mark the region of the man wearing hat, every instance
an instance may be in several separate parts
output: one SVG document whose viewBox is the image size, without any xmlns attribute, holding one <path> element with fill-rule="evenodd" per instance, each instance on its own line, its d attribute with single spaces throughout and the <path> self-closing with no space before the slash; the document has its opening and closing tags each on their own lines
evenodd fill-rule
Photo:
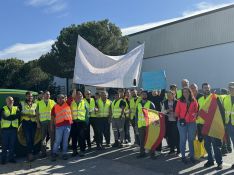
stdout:
<svg viewBox="0 0 234 175">
<path fill-rule="evenodd" d="M 234 82 L 230 82 L 228 86 L 230 93 L 230 94 L 226 96 L 223 100 L 223 104 L 225 112 L 225 122 L 226 128 L 228 132 L 228 134 L 231 138 L 233 144 L 234 142 Z M 232 166 L 232 169 L 234 169 L 234 163 Z"/>
</svg>

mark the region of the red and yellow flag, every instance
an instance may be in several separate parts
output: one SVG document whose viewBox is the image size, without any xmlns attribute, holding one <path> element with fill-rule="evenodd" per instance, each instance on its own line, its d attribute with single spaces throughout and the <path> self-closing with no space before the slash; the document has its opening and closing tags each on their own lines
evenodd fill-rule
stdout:
<svg viewBox="0 0 234 175">
<path fill-rule="evenodd" d="M 145 145 L 145 149 L 151 150 L 155 150 L 157 146 L 161 143 L 163 138 L 165 134 L 165 118 L 163 114 L 154 110 L 143 108 L 143 112 L 146 122 L 146 128 Z"/>
<path fill-rule="evenodd" d="M 206 102 L 201 108 L 198 114 L 200 116 L 204 119 L 204 124 L 202 130 L 202 134 L 205 135 L 206 135 L 223 140 L 225 135 L 225 131 L 223 119 L 220 110 L 220 105 L 221 103 L 219 102 L 216 94 L 212 94 L 208 100 Z"/>
</svg>

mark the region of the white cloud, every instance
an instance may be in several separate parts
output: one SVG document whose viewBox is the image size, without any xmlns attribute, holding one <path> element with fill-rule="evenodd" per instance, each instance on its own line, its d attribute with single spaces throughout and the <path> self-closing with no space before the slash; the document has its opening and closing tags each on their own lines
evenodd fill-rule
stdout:
<svg viewBox="0 0 234 175">
<path fill-rule="evenodd" d="M 64 11 L 67 7 L 67 5 L 66 0 L 27 0 L 26 3 L 28 5 L 34 7 L 39 7 L 43 8 L 46 13 L 54 13 Z"/>
<path fill-rule="evenodd" d="M 204 1 L 202 2 L 201 2 L 197 4 L 196 4 L 194 9 L 184 11 L 182 14 L 184 17 L 187 17 L 203 13 L 213 10 L 227 6 L 232 5 L 234 2 L 234 1 L 227 3 L 209 3 Z"/>
<path fill-rule="evenodd" d="M 161 25 L 169 23 L 180 19 L 181 18 L 172 18 L 174 19 L 170 19 L 157 22 L 149 23 L 141 25 L 134 26 L 130 27 L 124 28 L 121 29 L 123 35 L 126 35 L 134 33 L 145 30 L 159 26 L 161 26 Z"/>
<path fill-rule="evenodd" d="M 204 1 L 199 3 L 194 6 L 195 8 L 191 10 L 187 10 L 183 12 L 182 13 L 181 17 L 173 18 L 174 19 L 169 19 L 161 21 L 140 25 L 124 28 L 121 29 L 123 35 L 133 34 L 134 33 L 142 31 L 159 26 L 175 21 L 189 17 L 199 14 L 214 10 L 220 8 L 234 4 L 234 1 L 227 3 L 217 3 L 219 4 L 209 3 Z"/>
<path fill-rule="evenodd" d="M 11 46 L 3 50 L 0 50 L 0 59 L 4 59 L 14 57 L 21 59 L 27 62 L 28 61 L 32 60 L 37 59 L 43 54 L 44 54 L 51 50 L 51 46 L 54 42 L 54 40 L 49 40 L 38 43 L 30 44 L 18 43 Z"/>
</svg>

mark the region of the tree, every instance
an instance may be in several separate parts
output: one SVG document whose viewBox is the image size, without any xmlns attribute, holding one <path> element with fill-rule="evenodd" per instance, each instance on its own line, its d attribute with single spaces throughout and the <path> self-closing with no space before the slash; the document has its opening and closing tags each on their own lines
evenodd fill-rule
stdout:
<svg viewBox="0 0 234 175">
<path fill-rule="evenodd" d="M 0 60 L 0 76 L 1 74 L 0 83 L 0 87 L 3 88 L 12 88 L 14 86 L 12 80 L 13 79 L 15 75 L 24 64 L 24 61 L 14 58 L 9 58 L 11 59 Z"/>
<path fill-rule="evenodd" d="M 53 77 L 50 75 L 42 71 L 38 64 L 38 60 L 31 61 L 27 63 L 24 63 L 24 61 L 15 58 L 12 58 L 8 59 L 0 60 L 0 72 L 1 76 L 0 83 L 0 88 L 7 88 L 22 89 L 38 91 L 39 90 L 45 90 L 49 88 L 52 84 Z"/>
<path fill-rule="evenodd" d="M 55 76 L 66 78 L 72 78 L 74 69 L 75 57 L 77 42 L 78 35 L 80 35 L 95 47 L 105 54 L 110 55 L 120 55 L 126 53 L 127 49 L 128 41 L 127 37 L 123 37 L 120 29 L 116 25 L 112 23 L 107 20 L 103 20 L 97 22 L 95 21 L 84 23 L 80 25 L 72 25 L 68 27 L 62 29 L 59 36 L 57 37 L 57 41 L 53 44 L 50 52 L 46 54 L 41 56 L 39 60 L 39 63 L 43 71 L 47 72 Z"/>
<path fill-rule="evenodd" d="M 19 70 L 17 74 L 13 80 L 18 88 L 23 89 L 26 87 L 29 90 L 39 91 L 40 90 L 46 90 L 52 83 L 53 77 L 45 72 L 42 71 L 38 64 L 38 60 L 34 60 L 24 64 Z"/>
</svg>

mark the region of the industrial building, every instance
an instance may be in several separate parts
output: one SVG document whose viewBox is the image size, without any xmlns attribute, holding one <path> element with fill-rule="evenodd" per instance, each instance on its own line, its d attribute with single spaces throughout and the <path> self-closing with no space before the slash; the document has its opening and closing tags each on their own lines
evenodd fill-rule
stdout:
<svg viewBox="0 0 234 175">
<path fill-rule="evenodd" d="M 135 33 L 129 35 L 129 51 L 141 43 L 145 42 L 145 50 L 142 68 L 142 72 L 165 70 L 168 84 L 174 83 L 180 86 L 181 79 L 187 78 L 190 82 L 194 82 L 198 84 L 200 89 L 203 82 L 207 82 L 211 84 L 212 88 L 220 88 L 227 87 L 228 82 L 234 81 L 234 5 L 229 5 L 231 6 L 224 7 L 200 14 L 178 20 L 149 29 Z"/>
</svg>

